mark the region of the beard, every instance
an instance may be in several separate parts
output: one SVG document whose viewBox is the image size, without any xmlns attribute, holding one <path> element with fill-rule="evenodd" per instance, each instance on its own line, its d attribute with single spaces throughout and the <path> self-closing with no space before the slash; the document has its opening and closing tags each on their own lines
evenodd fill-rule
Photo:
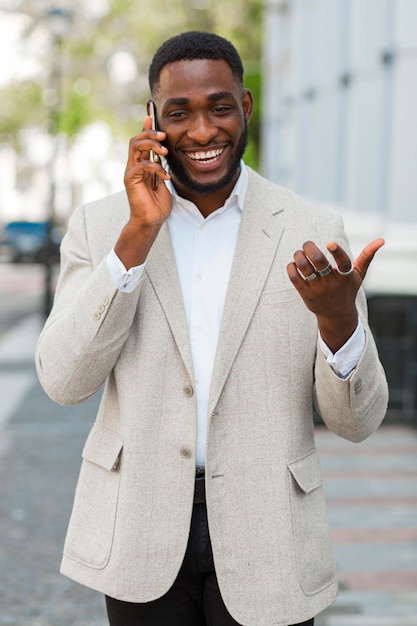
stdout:
<svg viewBox="0 0 417 626">
<path fill-rule="evenodd" d="M 231 160 L 227 171 L 225 175 L 214 182 L 206 183 L 201 183 L 192 178 L 188 173 L 186 169 L 171 149 L 165 158 L 171 172 L 176 180 L 190 191 L 201 195 L 205 195 L 219 191 L 229 185 L 233 180 L 240 167 L 240 163 L 246 149 L 248 142 L 248 124 L 245 118 L 244 123 L 244 128 Z"/>
</svg>

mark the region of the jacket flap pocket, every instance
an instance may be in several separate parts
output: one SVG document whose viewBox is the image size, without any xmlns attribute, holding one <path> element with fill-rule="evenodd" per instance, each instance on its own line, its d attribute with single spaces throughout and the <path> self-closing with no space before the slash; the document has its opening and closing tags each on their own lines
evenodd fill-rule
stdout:
<svg viewBox="0 0 417 626">
<path fill-rule="evenodd" d="M 322 472 L 318 456 L 315 450 L 305 455 L 287 463 L 287 465 L 293 477 L 303 492 L 307 494 L 311 492 L 322 485 Z"/>
<path fill-rule="evenodd" d="M 94 424 L 86 441 L 82 454 L 83 459 L 87 460 L 112 472 L 117 468 L 121 451 L 123 447 L 123 440 L 120 435 L 113 431 L 109 430 L 98 424 Z"/>
</svg>

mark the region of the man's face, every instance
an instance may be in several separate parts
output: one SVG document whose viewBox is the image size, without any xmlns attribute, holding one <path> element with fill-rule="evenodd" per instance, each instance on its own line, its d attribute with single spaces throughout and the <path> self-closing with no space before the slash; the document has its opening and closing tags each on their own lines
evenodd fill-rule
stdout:
<svg viewBox="0 0 417 626">
<path fill-rule="evenodd" d="M 206 195 L 224 189 L 232 188 L 238 176 L 240 160 L 246 148 L 248 131 L 247 126 L 252 110 L 252 97 L 249 91 L 241 88 L 234 77 L 228 64 L 222 60 L 186 60 L 165 65 L 160 74 L 160 87 L 155 97 L 159 128 L 168 134 L 164 144 L 169 150 L 167 159 L 174 184 L 178 192 L 186 196 L 188 192 Z"/>
</svg>

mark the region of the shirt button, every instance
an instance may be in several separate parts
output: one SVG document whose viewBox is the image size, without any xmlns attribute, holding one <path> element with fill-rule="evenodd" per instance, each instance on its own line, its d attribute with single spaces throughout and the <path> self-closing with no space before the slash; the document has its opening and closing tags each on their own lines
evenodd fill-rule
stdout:
<svg viewBox="0 0 417 626">
<path fill-rule="evenodd" d="M 193 387 L 190 385 L 186 385 L 183 390 L 184 390 L 185 395 L 188 397 L 192 397 L 194 393 Z"/>
<path fill-rule="evenodd" d="M 187 459 L 191 458 L 192 454 L 191 450 L 187 447 L 182 447 L 180 451 L 181 456 L 186 459 Z"/>
</svg>

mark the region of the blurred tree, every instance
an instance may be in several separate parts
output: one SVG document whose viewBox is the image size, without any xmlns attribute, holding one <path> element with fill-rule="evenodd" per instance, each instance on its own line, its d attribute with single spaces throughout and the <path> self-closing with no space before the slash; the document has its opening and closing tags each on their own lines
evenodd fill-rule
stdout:
<svg viewBox="0 0 417 626">
<path fill-rule="evenodd" d="M 156 48 L 168 37 L 190 29 L 213 31 L 233 41 L 242 57 L 247 72 L 246 85 L 253 90 L 257 104 L 252 122 L 247 160 L 255 169 L 258 165 L 260 76 L 262 0 L 160 0 L 156 2 L 139 3 L 135 0 L 97 0 L 91 3 L 75 0 L 66 4 L 72 15 L 71 29 L 61 42 L 57 60 L 45 17 L 48 5 L 42 0 L 35 3 L 15 0 L 12 4 L 14 10 L 25 14 L 30 19 L 24 35 L 27 49 L 33 48 L 40 39 L 43 43 L 35 48 L 43 69 L 30 80 L 16 81 L 0 89 L 0 141 L 5 139 L 18 148 L 19 129 L 30 126 L 44 126 L 57 133 L 64 133 L 71 139 L 92 121 L 105 121 L 110 125 L 115 138 L 127 141 L 141 126 L 145 112 L 143 104 L 148 96 L 147 71 L 150 60 Z M 59 75 L 59 99 L 51 84 L 51 74 L 55 70 Z M 51 111 L 56 113 L 51 129 Z"/>
</svg>

